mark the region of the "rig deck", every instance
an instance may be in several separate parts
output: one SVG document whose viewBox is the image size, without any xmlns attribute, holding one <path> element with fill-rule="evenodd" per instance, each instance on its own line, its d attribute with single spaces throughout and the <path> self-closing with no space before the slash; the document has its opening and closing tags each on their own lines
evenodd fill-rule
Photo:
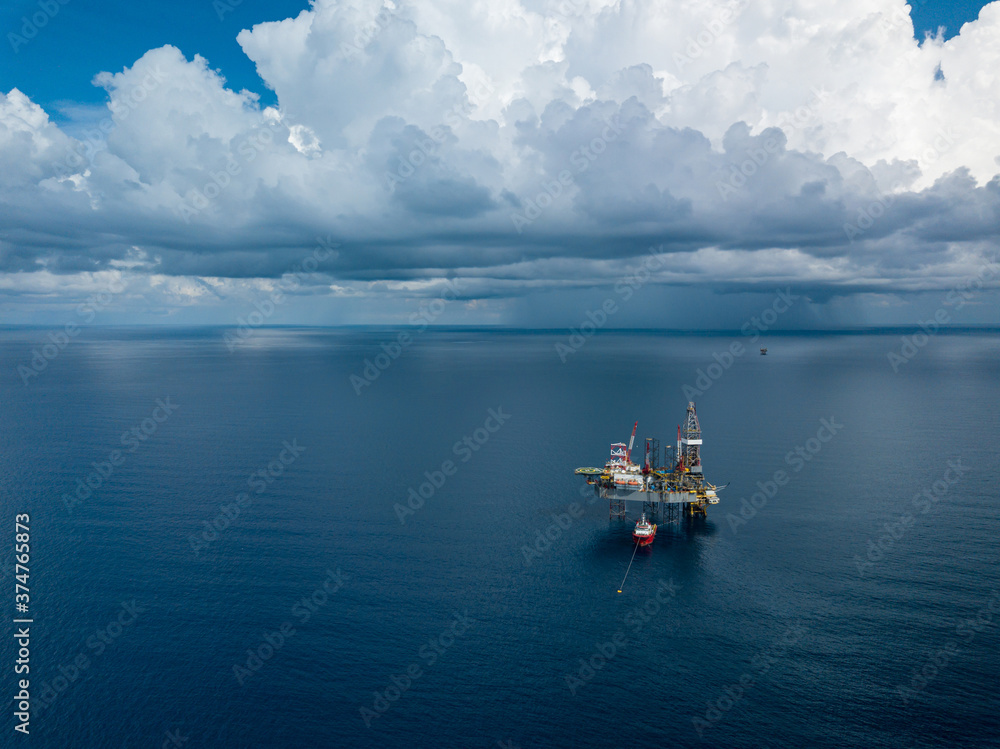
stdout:
<svg viewBox="0 0 1000 749">
<path fill-rule="evenodd" d="M 663 513 L 675 514 L 678 510 L 687 516 L 704 516 L 708 505 L 719 503 L 717 492 L 720 488 L 706 481 L 703 474 L 700 453 L 702 437 L 694 402 L 689 402 L 684 428 L 678 427 L 676 458 L 668 457 L 671 447 L 664 448 L 662 463 L 660 459 L 659 440 L 647 437 L 644 465 L 640 466 L 630 460 L 637 426 L 637 421 L 627 448 L 624 443 L 612 443 L 611 456 L 604 468 L 577 468 L 575 474 L 587 476 L 587 483 L 593 486 L 600 497 L 608 499 L 610 516 L 624 518 L 627 502 L 642 502 L 644 511 L 653 514 L 658 509 Z"/>
</svg>

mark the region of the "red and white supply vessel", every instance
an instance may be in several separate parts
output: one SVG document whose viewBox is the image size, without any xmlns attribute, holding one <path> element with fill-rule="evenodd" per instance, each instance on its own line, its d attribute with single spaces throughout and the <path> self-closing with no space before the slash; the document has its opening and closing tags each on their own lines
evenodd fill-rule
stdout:
<svg viewBox="0 0 1000 749">
<path fill-rule="evenodd" d="M 644 512 L 633 530 L 633 539 L 636 544 L 640 546 L 647 546 L 651 544 L 656 536 L 657 524 L 651 524 L 646 520 Z"/>
</svg>

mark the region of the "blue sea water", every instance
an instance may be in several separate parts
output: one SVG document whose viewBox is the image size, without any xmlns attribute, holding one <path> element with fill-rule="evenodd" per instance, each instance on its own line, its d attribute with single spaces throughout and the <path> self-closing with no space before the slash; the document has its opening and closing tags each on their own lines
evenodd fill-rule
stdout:
<svg viewBox="0 0 1000 749">
<path fill-rule="evenodd" d="M 359 394 L 351 383 L 398 333 L 386 330 L 262 328 L 230 352 L 221 329 L 91 328 L 76 337 L 25 385 L 18 372 L 49 339 L 46 329 L 0 330 L 0 542 L 5 632 L 12 633 L 14 516 L 30 513 L 31 735 L 13 732 L 15 645 L 3 638 L 3 746 L 90 747 L 938 747 L 1000 747 L 1000 553 L 997 542 L 1000 428 L 1000 335 L 994 332 L 936 335 L 895 373 L 886 355 L 901 348 L 900 334 L 805 334 L 768 337 L 766 358 L 740 335 L 599 334 L 561 361 L 554 348 L 567 334 L 452 330 L 422 332 Z M 729 485 L 704 521 L 662 524 L 653 546 L 638 552 L 619 594 L 632 553 L 631 522 L 612 521 L 572 470 L 604 463 L 610 442 L 655 436 L 670 444 L 689 401 L 692 386 L 705 439 L 702 456 L 709 481 Z M 709 369 L 736 340 L 748 347 L 727 366 Z"/>
</svg>

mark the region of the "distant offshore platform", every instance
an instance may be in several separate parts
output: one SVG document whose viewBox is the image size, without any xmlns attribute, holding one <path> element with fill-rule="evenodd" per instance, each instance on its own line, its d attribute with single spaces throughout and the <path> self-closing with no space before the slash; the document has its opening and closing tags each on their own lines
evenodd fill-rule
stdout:
<svg viewBox="0 0 1000 749">
<path fill-rule="evenodd" d="M 670 445 L 664 447 L 661 460 L 660 441 L 654 438 L 647 438 L 645 442 L 645 458 L 641 466 L 630 460 L 637 427 L 636 421 L 628 446 L 624 442 L 612 443 L 609 459 L 603 468 L 582 467 L 574 472 L 587 477 L 587 483 L 593 486 L 600 497 L 609 499 L 609 513 L 611 518 L 625 519 L 627 501 L 643 502 L 643 511 L 652 518 L 658 510 L 665 521 L 682 517 L 704 517 L 708 506 L 719 503 L 717 492 L 726 487 L 718 487 L 707 482 L 704 477 L 700 454 L 703 441 L 694 401 L 688 403 L 684 427 L 678 426 L 676 453 Z"/>
</svg>

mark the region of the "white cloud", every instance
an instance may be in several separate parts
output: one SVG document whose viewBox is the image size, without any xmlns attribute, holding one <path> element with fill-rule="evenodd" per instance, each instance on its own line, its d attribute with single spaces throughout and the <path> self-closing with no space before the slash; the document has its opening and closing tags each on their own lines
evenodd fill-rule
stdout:
<svg viewBox="0 0 1000 749">
<path fill-rule="evenodd" d="M 503 0 L 499 2 L 318 0 L 311 11 L 241 32 L 237 39 L 279 101 L 276 109 L 260 109 L 256 93 L 231 91 L 203 57 L 188 60 L 173 46 L 152 50 L 122 72 L 94 77 L 110 96 L 105 118 L 67 135 L 17 89 L 0 96 L 0 267 L 6 288 L 41 294 L 30 274 L 87 274 L 130 261 L 165 304 L 210 304 L 208 278 L 276 277 L 322 236 L 333 235 L 343 247 L 315 288 L 340 297 L 365 293 L 361 284 L 384 279 L 386 294 L 408 295 L 451 270 L 467 275 L 482 298 L 538 289 L 601 283 L 613 265 L 662 242 L 674 256 L 662 283 L 739 284 L 786 279 L 833 289 L 871 287 L 886 291 L 938 287 L 981 259 L 996 240 L 1000 210 L 1000 148 L 1000 2 L 992 3 L 956 37 L 917 42 L 903 0 L 690 3 L 683 0 Z"/>
</svg>

